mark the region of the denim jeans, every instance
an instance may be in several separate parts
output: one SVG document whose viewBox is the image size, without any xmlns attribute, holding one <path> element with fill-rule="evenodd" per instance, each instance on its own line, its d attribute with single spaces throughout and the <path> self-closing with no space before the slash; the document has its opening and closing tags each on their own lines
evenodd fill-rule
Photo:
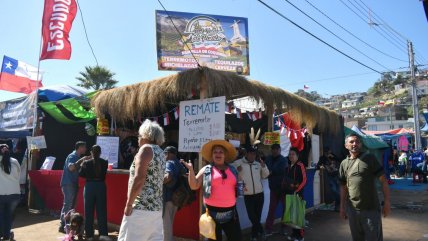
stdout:
<svg viewBox="0 0 428 241">
<path fill-rule="evenodd" d="M 61 220 L 61 224 L 60 222 L 61 227 L 64 227 L 65 226 L 65 222 L 64 217 L 70 210 L 75 208 L 76 201 L 78 190 L 78 184 L 71 184 L 69 185 L 65 185 L 61 187 L 62 189 L 64 200 L 60 218 Z"/>
<path fill-rule="evenodd" d="M 19 203 L 20 199 L 20 194 L 13 194 L 11 195 L 0 195 L 0 239 L 2 236 L 4 240 L 6 240 L 10 238 L 10 233 L 12 226 L 12 219 L 13 213 L 15 209 Z"/>
</svg>

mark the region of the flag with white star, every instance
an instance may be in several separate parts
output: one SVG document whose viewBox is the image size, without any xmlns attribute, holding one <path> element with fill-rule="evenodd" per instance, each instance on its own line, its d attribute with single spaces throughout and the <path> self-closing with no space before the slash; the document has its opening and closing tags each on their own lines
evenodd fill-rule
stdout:
<svg viewBox="0 0 428 241">
<path fill-rule="evenodd" d="M 26 63 L 7 56 L 4 56 L 1 68 L 0 77 L 0 89 L 3 90 L 28 94 L 35 90 L 39 87 L 42 87 L 41 81 L 42 79 L 42 74 L 37 68 Z"/>
</svg>

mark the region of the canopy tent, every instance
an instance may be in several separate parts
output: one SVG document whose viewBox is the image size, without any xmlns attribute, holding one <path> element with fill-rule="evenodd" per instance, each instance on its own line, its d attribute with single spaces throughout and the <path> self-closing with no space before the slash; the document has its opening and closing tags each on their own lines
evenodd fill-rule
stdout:
<svg viewBox="0 0 428 241">
<path fill-rule="evenodd" d="M 397 128 L 399 129 L 395 129 L 386 131 L 369 131 L 365 130 L 364 133 L 368 135 L 382 135 L 386 134 L 391 135 L 397 135 L 410 134 L 414 134 L 414 131 L 410 129 L 402 128 Z"/>
<path fill-rule="evenodd" d="M 43 110 L 54 118 L 59 122 L 65 124 L 69 124 L 82 123 L 90 121 L 96 118 L 96 117 L 93 111 L 90 107 L 90 98 L 96 93 L 94 92 L 84 95 L 58 101 L 44 102 L 39 103 L 39 105 Z"/>
<path fill-rule="evenodd" d="M 79 87 L 66 85 L 53 85 L 55 86 L 50 86 L 44 87 L 39 89 L 38 95 L 40 103 L 41 102 L 45 102 L 62 100 L 70 98 L 78 97 L 84 95 L 88 93 L 88 90 Z"/>
<path fill-rule="evenodd" d="M 247 79 L 234 73 L 215 70 L 205 67 L 199 69 L 194 69 L 185 71 L 165 77 L 154 80 L 102 91 L 98 92 L 92 99 L 92 105 L 95 109 L 96 116 L 102 116 L 109 115 L 118 122 L 123 123 L 130 121 L 137 120 L 142 116 L 151 116 L 163 114 L 173 106 L 177 106 L 180 101 L 188 100 L 191 97 L 197 98 L 200 92 L 206 92 L 204 98 L 208 98 L 220 96 L 226 96 L 226 100 L 232 100 L 243 97 L 248 96 L 263 104 L 268 115 L 272 115 L 275 109 L 280 113 L 288 112 L 292 114 L 291 118 L 297 123 L 305 123 L 309 130 L 316 127 L 322 132 L 332 132 L 336 133 L 341 129 L 339 117 L 336 113 L 325 108 L 320 107 L 296 95 L 282 89 L 273 87 L 257 81 Z"/>
<path fill-rule="evenodd" d="M 348 135 L 352 133 L 355 133 L 361 137 L 364 145 L 367 149 L 380 149 L 387 148 L 390 146 L 386 143 L 380 138 L 376 136 L 367 135 L 362 132 L 359 128 L 354 125 L 351 129 L 347 127 L 345 127 L 345 135 Z"/>
</svg>

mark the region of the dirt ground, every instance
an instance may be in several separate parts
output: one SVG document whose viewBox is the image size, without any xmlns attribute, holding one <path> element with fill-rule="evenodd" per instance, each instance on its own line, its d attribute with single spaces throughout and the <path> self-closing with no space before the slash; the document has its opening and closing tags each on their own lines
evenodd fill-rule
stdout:
<svg viewBox="0 0 428 241">
<path fill-rule="evenodd" d="M 428 192 L 426 188 L 425 191 L 403 191 L 391 190 L 392 214 L 388 217 L 383 219 L 384 240 L 389 241 L 428 241 Z M 31 212 L 21 208 L 17 212 L 13 230 L 15 234 L 15 240 L 20 241 L 36 241 L 40 240 L 47 241 L 61 240 L 62 234 L 57 232 L 58 226 L 58 219 L 50 215 Z M 309 226 L 305 231 L 305 241 L 344 241 L 351 240 L 349 228 L 347 222 L 338 218 L 338 212 L 315 210 L 307 215 L 307 219 L 309 222 Z M 269 238 L 269 241 L 273 241 L 286 240 L 285 236 L 275 235 Z M 117 238 L 117 231 L 110 232 L 110 237 Z M 249 240 L 248 236 L 243 240 Z M 183 241 L 181 238 L 176 240 Z"/>
</svg>

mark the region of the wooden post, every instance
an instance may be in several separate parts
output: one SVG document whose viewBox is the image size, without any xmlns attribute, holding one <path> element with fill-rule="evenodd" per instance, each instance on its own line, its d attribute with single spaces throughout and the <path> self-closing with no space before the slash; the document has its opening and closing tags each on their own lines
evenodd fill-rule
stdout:
<svg viewBox="0 0 428 241">
<path fill-rule="evenodd" d="M 208 96 L 208 85 L 207 80 L 204 74 L 204 72 L 201 72 L 200 85 L 199 93 L 200 97 L 201 100 L 206 99 Z M 200 191 L 199 194 L 199 213 L 201 217 L 203 210 L 203 191 Z M 203 155 L 199 154 L 197 169 L 198 171 L 203 167 L 203 163 L 202 156 Z M 200 234 L 199 239 L 201 241 L 202 241 L 206 239 L 201 235 Z"/>
<path fill-rule="evenodd" d="M 267 105 L 265 107 L 267 116 L 268 118 L 268 131 L 273 131 L 273 106 Z"/>
</svg>

